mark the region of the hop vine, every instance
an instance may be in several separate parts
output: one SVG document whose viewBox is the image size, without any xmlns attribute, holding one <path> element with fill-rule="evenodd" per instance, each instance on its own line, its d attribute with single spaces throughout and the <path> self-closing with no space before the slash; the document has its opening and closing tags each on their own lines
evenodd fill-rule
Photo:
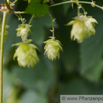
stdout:
<svg viewBox="0 0 103 103">
<path fill-rule="evenodd" d="M 26 67 L 32 67 L 37 64 L 38 61 L 39 63 L 39 58 L 37 52 L 39 49 L 37 46 L 32 43 L 32 38 L 30 39 L 28 39 L 29 35 L 31 32 L 31 27 L 33 27 L 33 25 L 31 25 L 31 23 L 34 17 L 41 17 L 47 14 L 49 14 L 50 17 L 52 22 L 52 28 L 50 31 L 52 32 L 52 36 L 47 40 L 42 43 L 46 44 L 44 46 L 44 55 L 46 55 L 50 60 L 54 60 L 58 58 L 60 58 L 60 51 L 63 51 L 62 45 L 60 41 L 56 39 L 55 34 L 55 28 L 54 26 L 55 20 L 49 12 L 49 8 L 60 5 L 71 3 L 73 8 L 73 6 L 74 2 L 77 6 L 77 16 L 74 18 L 75 19 L 66 24 L 68 26 L 72 25 L 71 35 L 70 36 L 72 40 L 77 40 L 78 44 L 79 43 L 83 42 L 86 38 L 88 38 L 96 33 L 95 27 L 95 23 L 96 25 L 98 23 L 96 19 L 95 19 L 91 16 L 87 16 L 87 13 L 82 5 L 83 4 L 89 4 L 93 7 L 96 7 L 102 10 L 103 10 L 103 6 L 97 5 L 93 0 L 88 2 L 88 1 L 73 0 L 69 0 L 64 2 L 62 2 L 55 4 L 53 0 L 28 0 L 28 5 L 25 11 L 15 11 L 13 7 L 18 0 L 14 0 L 14 2 L 10 2 L 10 0 L 4 0 L 5 4 L 0 4 L 0 12 L 4 13 L 3 14 L 2 26 L 1 24 L 0 27 L 0 39 L 1 37 L 0 48 L 0 103 L 2 103 L 2 98 L 3 91 L 2 93 L 3 76 L 2 78 L 3 72 L 3 55 L 4 41 L 8 35 L 8 31 L 7 30 L 9 26 L 7 25 L 6 24 L 6 18 L 8 13 L 12 13 L 16 15 L 19 21 L 20 19 L 21 23 L 20 25 L 19 23 L 17 30 L 16 28 L 17 33 L 17 37 L 21 37 L 21 42 L 12 45 L 14 46 L 18 46 L 16 50 L 15 51 L 13 59 L 17 58 L 18 64 L 21 66 Z M 26 14 L 24 13 L 31 14 L 32 16 L 29 22 L 30 23 L 26 23 L 26 19 L 22 18 L 21 14 Z M 82 13 L 81 14 L 81 9 L 84 12 Z"/>
</svg>

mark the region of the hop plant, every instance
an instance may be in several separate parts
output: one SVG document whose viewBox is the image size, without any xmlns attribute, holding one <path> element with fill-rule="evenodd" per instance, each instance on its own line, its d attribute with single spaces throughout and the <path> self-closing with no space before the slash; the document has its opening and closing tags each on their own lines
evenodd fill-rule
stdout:
<svg viewBox="0 0 103 103">
<path fill-rule="evenodd" d="M 23 41 L 27 40 L 28 34 L 29 36 L 29 32 L 32 31 L 30 29 L 31 25 L 27 24 L 20 24 L 16 30 L 17 30 L 17 36 L 21 36 L 21 37 Z"/>
<path fill-rule="evenodd" d="M 62 51 L 64 49 L 62 49 L 60 41 L 55 39 L 55 37 L 49 37 L 52 38 L 44 42 L 46 44 L 44 48 L 45 49 L 45 53 L 43 54 L 47 55 L 48 58 L 52 60 L 56 59 L 58 57 L 59 59 L 60 54 L 59 53 L 60 49 Z"/>
<path fill-rule="evenodd" d="M 75 17 L 75 20 L 70 21 L 67 25 L 74 25 L 72 26 L 71 35 L 71 39 L 77 40 L 78 42 L 82 42 L 84 39 L 89 37 L 94 34 L 95 34 L 95 30 L 94 27 L 96 22 L 97 24 L 97 21 L 93 18 L 90 16 L 86 16 L 83 15 Z"/>
<path fill-rule="evenodd" d="M 29 66 L 33 67 L 39 60 L 36 49 L 38 49 L 38 47 L 33 44 L 28 44 L 32 41 L 30 40 L 28 40 L 27 43 L 21 42 L 13 45 L 18 45 L 19 46 L 16 51 L 14 55 L 14 60 L 16 56 L 17 58 L 17 60 L 19 65 L 25 67 L 26 66 L 30 67 Z"/>
<path fill-rule="evenodd" d="M 7 25 L 5 26 L 4 39 L 5 41 L 8 36 L 8 31 L 6 30 L 10 27 Z M 2 26 L 0 24 L 0 38 L 1 38 Z"/>
</svg>

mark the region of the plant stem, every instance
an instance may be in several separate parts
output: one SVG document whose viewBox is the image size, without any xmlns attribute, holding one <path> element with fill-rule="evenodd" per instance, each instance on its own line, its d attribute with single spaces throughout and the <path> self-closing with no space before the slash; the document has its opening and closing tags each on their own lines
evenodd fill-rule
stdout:
<svg viewBox="0 0 103 103">
<path fill-rule="evenodd" d="M 79 2 L 79 3 L 86 4 L 90 4 L 90 6 L 92 2 L 80 1 Z M 103 7 L 95 4 L 95 7 L 99 8 L 103 10 Z"/>
<path fill-rule="evenodd" d="M 80 16 L 80 5 L 78 0 L 76 2 L 78 9 L 78 16 Z"/>
<path fill-rule="evenodd" d="M 65 1 L 67 2 L 63 2 L 51 5 L 48 7 L 52 7 L 61 5 L 71 3 L 76 3 L 76 1 Z M 90 6 L 92 2 L 80 1 L 78 1 L 79 3 L 84 4 L 90 4 Z M 14 13 L 19 14 L 23 14 L 27 12 L 22 11 L 14 11 Z M 103 10 L 103 7 L 96 4 L 95 3 L 95 7 L 96 7 Z"/>
<path fill-rule="evenodd" d="M 34 15 L 32 15 L 31 20 L 30 18 L 29 25 L 30 25 L 34 17 Z"/>
<path fill-rule="evenodd" d="M 3 54 L 4 40 L 5 26 L 6 22 L 7 12 L 5 11 L 4 10 L 3 15 L 2 27 L 1 36 L 1 45 L 0 50 L 1 48 L 0 53 L 0 103 L 3 103 Z M 9 0 L 5 1 L 8 3 L 11 1 Z"/>
<path fill-rule="evenodd" d="M 17 1 L 18 0 L 16 0 L 11 4 L 15 4 Z"/>
<path fill-rule="evenodd" d="M 77 3 L 76 1 L 67 1 L 65 2 L 58 3 L 50 6 L 48 7 L 51 7 L 57 6 L 69 3 Z M 80 1 L 78 1 L 78 3 L 84 4 L 90 4 L 90 6 L 92 2 Z M 103 7 L 96 4 L 95 3 L 95 7 L 99 8 L 103 10 Z"/>
<path fill-rule="evenodd" d="M 23 14 L 27 12 L 24 11 L 14 11 L 14 14 Z"/>
<path fill-rule="evenodd" d="M 7 8 L 8 8 L 9 11 L 14 12 L 13 8 L 12 10 L 9 4 L 9 0 L 7 1 L 8 0 L 4 0 L 5 3 Z"/>
<path fill-rule="evenodd" d="M 84 8 L 83 7 L 82 5 L 81 7 L 82 9 L 85 15 L 86 15 L 86 12 Z"/>
<path fill-rule="evenodd" d="M 54 20 L 52 16 L 48 11 L 48 13 L 52 20 L 52 34 L 54 38 L 54 26 L 55 18 Z"/>
<path fill-rule="evenodd" d="M 3 50 L 4 42 L 4 38 L 5 26 L 6 22 L 7 12 L 3 12 L 3 17 L 2 26 L 1 39 L 1 44 L 0 57 L 0 103 L 4 102 L 3 101 Z"/>
<path fill-rule="evenodd" d="M 48 7 L 51 7 L 57 6 L 69 3 L 77 3 L 74 1 L 67 1 L 65 2 L 58 3 L 50 6 Z"/>
</svg>

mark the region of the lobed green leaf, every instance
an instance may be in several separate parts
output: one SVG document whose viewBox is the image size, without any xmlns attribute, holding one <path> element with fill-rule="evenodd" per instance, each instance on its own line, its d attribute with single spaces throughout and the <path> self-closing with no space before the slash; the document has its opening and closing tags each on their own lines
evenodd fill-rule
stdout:
<svg viewBox="0 0 103 103">
<path fill-rule="evenodd" d="M 38 17 L 41 17 L 47 14 L 48 12 L 49 6 L 47 4 L 43 4 L 42 1 L 43 0 L 31 0 L 31 1 L 25 11 L 30 14 L 34 15 Z"/>
</svg>

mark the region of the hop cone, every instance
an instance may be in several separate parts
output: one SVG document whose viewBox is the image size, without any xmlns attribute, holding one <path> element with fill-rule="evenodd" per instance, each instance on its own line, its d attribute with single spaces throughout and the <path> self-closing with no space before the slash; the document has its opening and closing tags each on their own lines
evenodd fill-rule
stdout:
<svg viewBox="0 0 103 103">
<path fill-rule="evenodd" d="M 20 24 L 16 30 L 17 30 L 17 36 L 21 36 L 21 37 L 23 41 L 27 40 L 27 38 L 29 34 L 31 25 L 27 24 Z"/>
<path fill-rule="evenodd" d="M 72 26 L 71 35 L 71 39 L 77 40 L 78 42 L 82 42 L 84 39 L 89 37 L 94 34 L 95 34 L 95 30 L 94 27 L 96 22 L 97 24 L 97 21 L 93 18 L 90 16 L 86 16 L 82 15 L 79 17 L 75 17 L 75 20 L 73 20 L 66 25 L 74 25 Z"/>
<path fill-rule="evenodd" d="M 46 54 L 48 58 L 52 60 L 56 59 L 58 57 L 59 59 L 59 54 L 60 56 L 59 51 L 62 50 L 61 44 L 60 41 L 54 39 L 56 38 L 52 37 L 49 37 L 52 38 L 44 42 L 46 44 L 44 48 L 45 50 L 45 56 Z"/>
<path fill-rule="evenodd" d="M 17 60 L 19 65 L 25 67 L 26 66 L 30 67 L 29 66 L 33 67 L 39 60 L 36 50 L 37 48 L 38 50 L 38 47 L 32 44 L 30 44 L 21 42 L 13 45 L 18 45 L 19 46 L 16 51 L 14 55 L 14 58 L 17 57 Z"/>
</svg>

